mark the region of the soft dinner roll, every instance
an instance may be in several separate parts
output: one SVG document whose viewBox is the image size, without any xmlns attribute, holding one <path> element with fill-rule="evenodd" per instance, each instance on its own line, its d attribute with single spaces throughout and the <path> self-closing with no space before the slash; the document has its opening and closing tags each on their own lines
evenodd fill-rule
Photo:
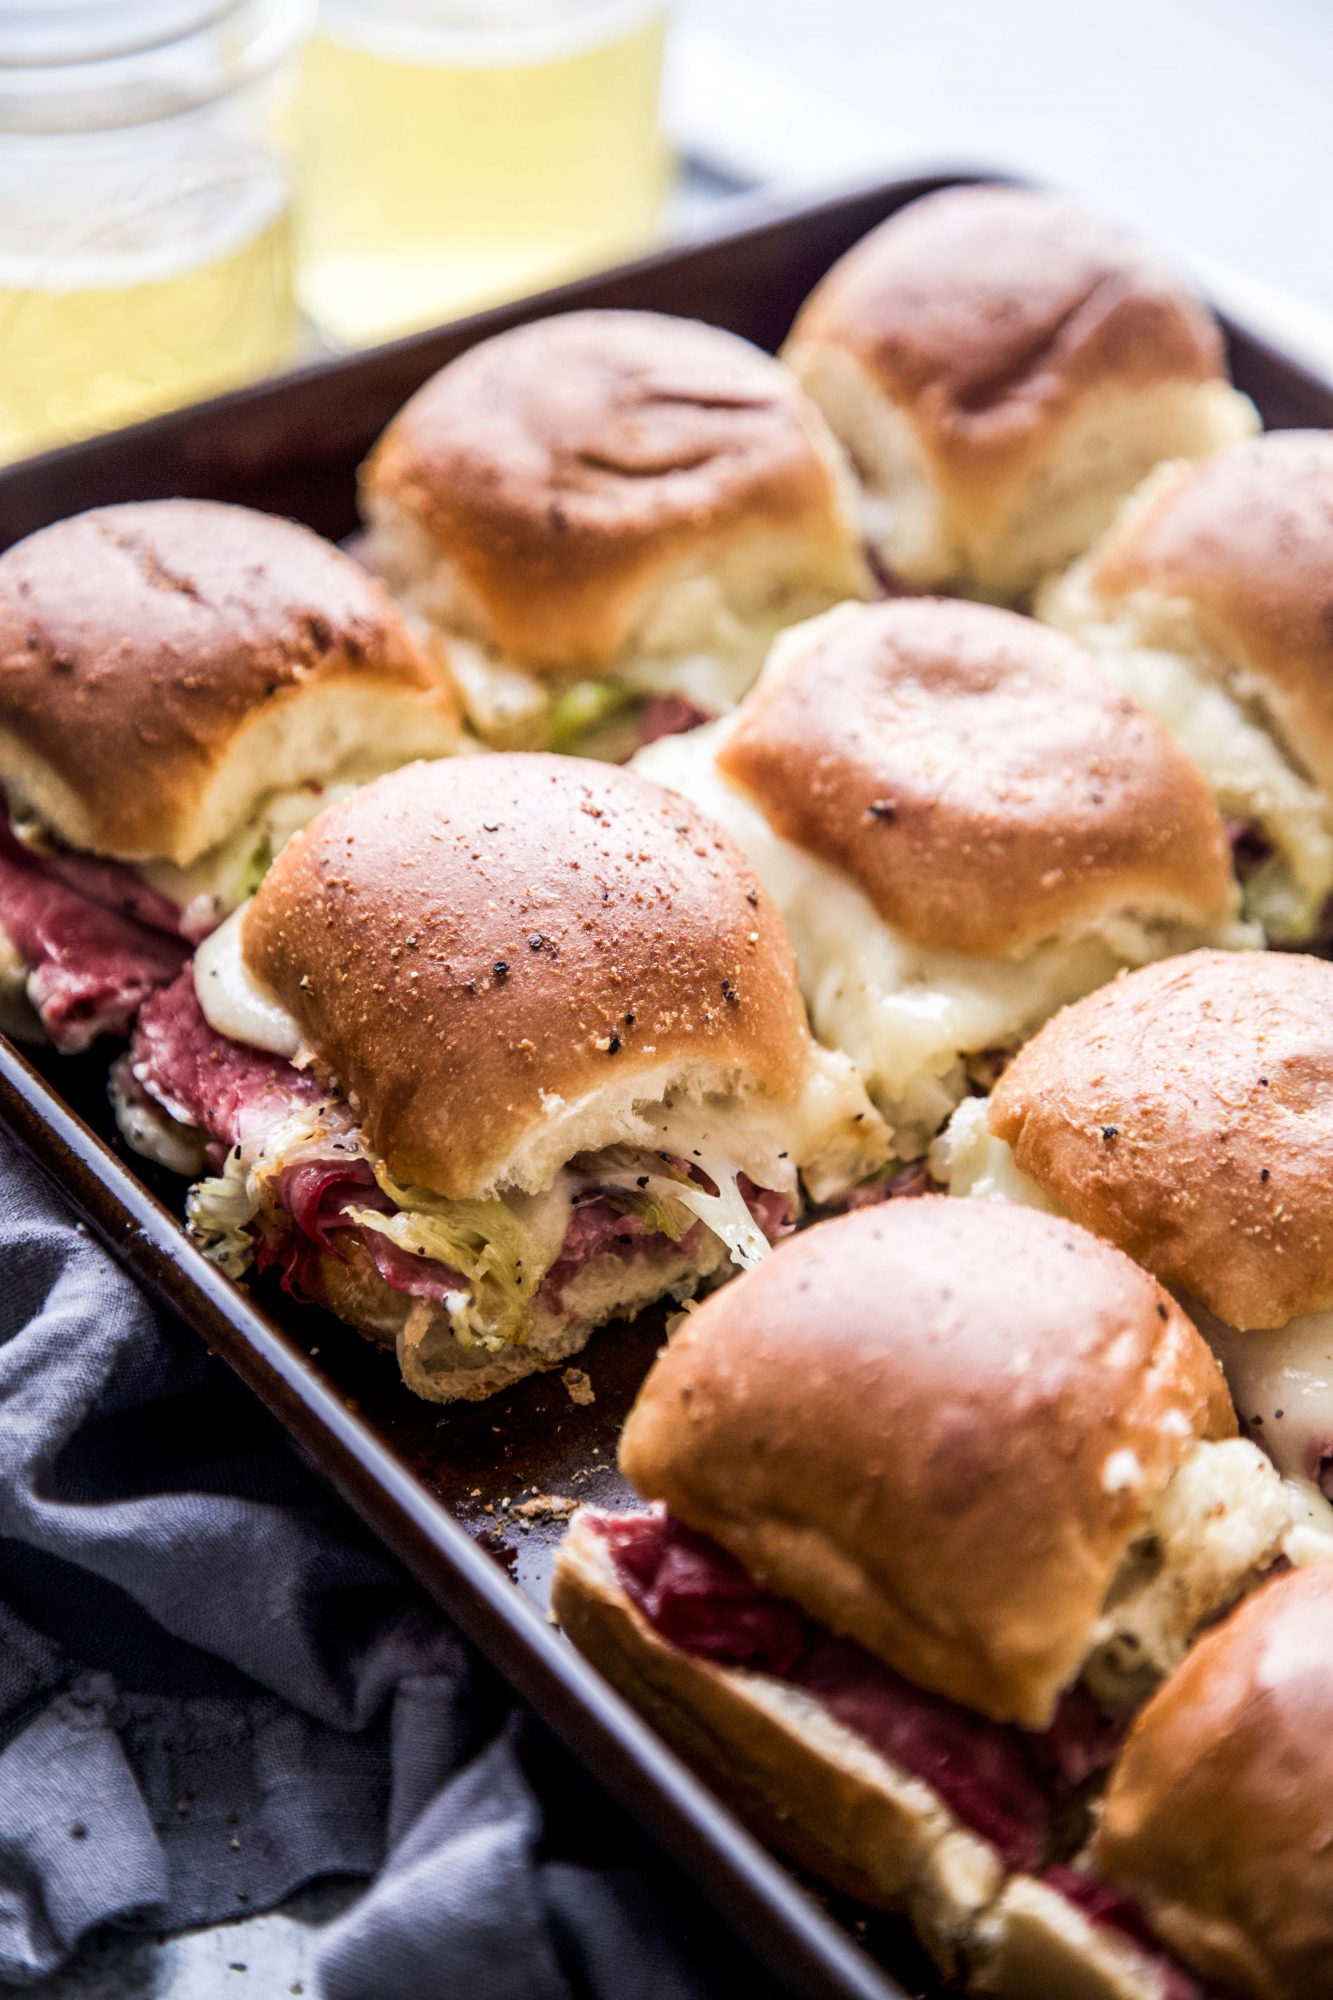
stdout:
<svg viewBox="0 0 1333 2000">
<path fill-rule="evenodd" d="M 566 1632 L 770 1837 L 858 1895 L 911 1909 L 938 1955 L 951 1964 L 1010 1868 L 1040 1869 L 1078 1832 L 1088 1779 L 1114 1754 L 1117 1722 L 1182 1655 L 1193 1631 L 1277 1557 L 1291 1516 L 1283 1486 L 1256 1448 L 1239 1440 L 1220 1370 L 1181 1309 L 1126 1258 L 1069 1223 L 1033 1212 L 927 1198 L 896 1200 L 814 1227 L 693 1311 L 659 1356 L 621 1437 L 621 1470 L 655 1507 L 645 1515 L 577 1514 L 557 1564 L 553 1605 Z"/>
<path fill-rule="evenodd" d="M 1333 965 L 1304 955 L 1200 952 L 1129 973 L 1055 1017 L 1013 1060 L 988 1103 L 962 1106 L 932 1155 L 932 1169 L 958 1193 L 1001 1195 L 1054 1207 L 1117 1244 L 1184 1297 L 1223 1359 L 1241 1416 L 1286 1474 L 1314 1484 L 1333 1449 Z"/>
<path fill-rule="evenodd" d="M 292 522 L 217 503 L 174 500 L 97 509 L 42 530 L 0 556 L 0 790 L 6 811 L 0 867 L 0 913 L 10 996 L 36 1010 L 33 1022 L 65 1047 L 83 1046 L 101 1029 L 124 1029 L 144 994 L 178 969 L 181 954 L 164 950 L 165 937 L 201 935 L 251 890 L 281 842 L 337 789 L 419 756 L 446 753 L 458 740 L 458 713 L 446 677 L 431 670 L 382 587 L 339 551 Z"/>
<path fill-rule="evenodd" d="M 1329 578 L 1333 571 L 1333 434 L 1285 431 L 1247 442 L 1207 462 L 1163 467 L 1128 504 L 1098 547 L 1041 598 L 1041 614 L 1096 649 L 1131 692 L 1157 713 L 1195 759 L 1231 823 L 1250 909 L 1281 940 L 1308 939 L 1319 925 L 1333 884 L 1333 627 L 1329 614 Z"/>
<path fill-rule="evenodd" d="M 762 1256 L 800 1208 L 799 1172 L 816 1195 L 836 1195 L 884 1164 L 886 1136 L 849 1063 L 810 1042 L 782 922 L 735 848 L 688 807 L 635 775 L 567 758 L 505 753 L 410 766 L 334 805 L 289 843 L 253 899 L 198 954 L 194 974 L 145 1012 L 120 1078 L 139 1139 L 151 1113 L 203 1134 L 226 1167 L 192 1194 L 193 1229 L 225 1267 L 239 1273 L 253 1254 L 366 1331 L 395 1340 L 408 1384 L 431 1398 L 477 1397 L 576 1350 L 600 1322 L 694 1290 L 703 1277 Z"/>
<path fill-rule="evenodd" d="M 1000 1059 L 1055 1009 L 1131 964 L 1208 941 L 1242 944 L 1259 940 L 1237 923 L 1238 898 L 1223 824 L 1197 772 L 1167 734 L 1076 646 L 1007 610 L 921 598 L 842 607 L 781 637 L 759 683 L 732 719 L 646 748 L 636 767 L 685 794 L 727 828 L 747 854 L 788 921 L 816 1034 L 851 1055 L 894 1133 L 899 1158 L 918 1157 L 973 1077 L 989 1082 Z"/>
<path fill-rule="evenodd" d="M 775 631 L 844 597 L 869 594 L 849 475 L 823 420 L 779 363 L 734 336 L 697 322 L 648 313 L 597 311 L 561 315 L 501 334 L 470 350 L 431 379 L 392 423 L 365 466 L 361 485 L 372 559 L 423 632 L 442 637 L 460 678 L 473 728 L 491 742 L 626 753 L 640 738 L 731 707 L 755 674 Z"/>
<path fill-rule="evenodd" d="M 862 481 L 866 532 L 883 565 L 908 588 L 946 588 L 1012 602 L 1088 546 L 1108 523 L 1117 501 L 1163 459 L 1199 456 L 1235 442 L 1258 428 L 1254 409 L 1229 385 L 1221 336 L 1210 314 L 1177 277 L 1160 270 L 1133 237 L 1059 198 L 1019 187 L 977 186 L 928 194 L 890 218 L 839 261 L 805 302 L 783 354 L 850 454 Z"/>
<path fill-rule="evenodd" d="M 1091 1858 L 1101 1874 L 1140 1901 L 1161 1937 L 1196 1971 L 1253 2000 L 1328 2000 L 1333 1994 L 1333 1571 L 1326 1566 L 1282 1576 L 1265 1586 L 1202 1640 L 1138 1719 L 1112 1778 Z"/>
</svg>

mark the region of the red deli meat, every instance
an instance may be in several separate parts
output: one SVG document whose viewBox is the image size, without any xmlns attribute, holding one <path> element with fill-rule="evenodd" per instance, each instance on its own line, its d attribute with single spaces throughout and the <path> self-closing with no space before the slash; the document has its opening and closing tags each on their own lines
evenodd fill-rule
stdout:
<svg viewBox="0 0 1333 2000">
<path fill-rule="evenodd" d="M 685 697 L 675 694 L 654 694 L 645 699 L 638 715 L 638 733 L 640 746 L 644 747 L 665 737 L 686 732 L 711 720 L 711 712 Z"/>
<path fill-rule="evenodd" d="M 313 1076 L 282 1058 L 221 1036 L 208 1024 L 189 968 L 142 1007 L 129 1059 L 136 1084 L 175 1118 L 205 1133 L 214 1165 L 235 1145 L 301 1106 L 313 1105 L 327 1095 Z M 352 1234 L 364 1244 L 384 1282 L 395 1290 L 440 1304 L 448 1293 L 466 1288 L 466 1278 L 443 1263 L 405 1250 L 381 1232 L 350 1220 L 349 1209 L 371 1209 L 390 1215 L 394 1205 L 378 1187 L 369 1164 L 350 1147 L 341 1157 L 333 1134 L 328 1155 L 299 1162 L 280 1175 L 273 1193 L 290 1220 L 289 1229 L 269 1236 L 257 1247 L 260 1268 L 276 1268 L 285 1288 L 308 1300 L 315 1291 L 315 1263 L 320 1252 L 339 1254 L 340 1240 Z M 562 1310 L 562 1288 L 595 1257 L 670 1253 L 681 1246 L 645 1228 L 641 1220 L 594 1192 L 575 1201 L 560 1254 L 543 1281 L 541 1299 L 555 1314 Z M 741 1188 L 762 1229 L 773 1240 L 790 1226 L 790 1198 L 755 1188 L 742 1176 Z M 687 1255 L 697 1237 L 697 1225 L 681 1240 Z"/>
<path fill-rule="evenodd" d="M 146 997 L 176 978 L 188 954 L 184 942 L 145 925 L 80 893 L 34 861 L 6 830 L 0 841 L 0 925 L 29 970 L 28 994 L 49 1038 L 62 1053 L 85 1050 L 101 1034 L 126 1034 Z"/>
<path fill-rule="evenodd" d="M 20 841 L 14 832 L 6 803 L 0 794 L 0 852 L 53 881 L 59 882 L 86 900 L 172 937 L 180 934 L 180 910 L 172 900 L 151 886 L 135 865 L 62 847 L 32 847 Z"/>
<path fill-rule="evenodd" d="M 1044 1862 L 1054 1808 L 1069 1797 L 1089 1764 L 1101 1769 L 1113 1754 L 1115 1733 L 1080 1710 L 1061 1720 L 1066 1737 L 1082 1726 L 1100 1749 L 1074 1758 L 1067 1743 L 1044 1737 L 992 1722 L 957 1704 L 916 1687 L 856 1643 L 839 1637 L 812 1620 L 796 1604 L 761 1589 L 726 1552 L 658 1507 L 633 1516 L 593 1516 L 593 1524 L 609 1546 L 621 1586 L 648 1622 L 671 1644 L 716 1662 L 762 1672 L 816 1697 L 828 1711 L 900 1768 L 928 1782 L 964 1823 L 994 1844 L 1010 1868 L 1035 1870 Z"/>
<path fill-rule="evenodd" d="M 210 1026 L 199 1005 L 192 970 L 187 967 L 172 983 L 154 994 L 141 1010 L 130 1050 L 131 1069 L 137 1083 L 175 1118 L 204 1132 L 219 1155 L 256 1130 L 278 1120 L 294 1108 L 319 1102 L 327 1094 L 309 1073 L 297 1069 L 286 1059 L 222 1037 Z"/>
</svg>

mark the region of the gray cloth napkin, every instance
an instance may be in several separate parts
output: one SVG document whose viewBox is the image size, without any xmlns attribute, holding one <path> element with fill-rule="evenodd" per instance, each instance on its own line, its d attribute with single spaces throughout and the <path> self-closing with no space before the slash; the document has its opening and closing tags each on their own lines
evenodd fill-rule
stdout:
<svg viewBox="0 0 1333 2000">
<path fill-rule="evenodd" d="M 569 1995 L 671 1997 L 767 1987 L 629 1826 L 522 1711 L 326 1488 L 303 1468 L 257 1405 L 189 1332 L 154 1311 L 0 1130 L 0 1985 L 25 1985 L 58 1965 L 93 1926 L 111 1923 L 171 1931 L 265 1909 L 322 1874 L 373 1875 L 368 1893 L 329 1931 L 320 1971 L 327 2000 L 569 2000 Z"/>
</svg>

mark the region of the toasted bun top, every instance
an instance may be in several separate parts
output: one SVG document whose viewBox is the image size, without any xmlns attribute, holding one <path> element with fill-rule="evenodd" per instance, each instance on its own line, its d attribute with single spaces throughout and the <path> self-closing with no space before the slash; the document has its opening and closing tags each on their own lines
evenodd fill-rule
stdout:
<svg viewBox="0 0 1333 2000">
<path fill-rule="evenodd" d="M 395 501 L 422 522 L 459 571 L 484 639 L 529 665 L 574 668 L 608 663 L 627 640 L 649 590 L 677 568 L 773 540 L 806 545 L 793 566 L 820 573 L 831 597 L 864 592 L 860 559 L 838 452 L 819 415 L 783 366 L 742 339 L 698 322 L 643 312 L 588 311 L 553 317 L 506 332 L 471 349 L 432 378 L 393 420 L 364 469 L 367 498 Z"/>
<path fill-rule="evenodd" d="M 990 1125 L 1012 1148 L 1018 1165 L 1070 1214 L 1240 1329 L 1272 1327 L 1333 1305 L 1333 964 L 1294 954 L 1199 951 L 1127 973 L 1050 1020 L 1009 1065 L 991 1098 Z"/>
<path fill-rule="evenodd" d="M 251 970 L 275 992 L 358 1113 L 368 1137 L 398 1178 L 455 1198 L 486 1192 L 515 1168 L 515 1156 L 536 1145 L 546 1177 L 569 1154 L 619 1138 L 613 1119 L 636 1098 L 658 1100 L 670 1086 L 797 1095 L 805 1080 L 809 1045 L 790 946 L 776 909 L 735 847 L 689 805 L 633 772 L 570 758 L 513 752 L 420 764 L 382 778 L 324 813 L 285 847 L 257 893 L 244 927 L 244 952 Z"/>
<path fill-rule="evenodd" d="M 41 530 L 0 556 L 0 783 L 22 794 L 71 845 L 128 860 L 163 858 L 186 864 L 242 824 L 272 785 L 322 779 L 365 729 L 385 731 L 405 756 L 441 753 L 458 735 L 454 699 L 431 673 L 384 590 L 349 558 L 303 526 L 239 507 L 178 499 L 96 509 Z M 369 707 L 350 743 L 336 711 L 342 697 Z"/>
<path fill-rule="evenodd" d="M 1014 613 L 959 601 L 905 600 L 843 607 L 787 635 L 718 755 L 721 767 L 753 793 L 778 832 L 852 876 L 885 918 L 921 943 L 982 955 L 1019 951 L 1108 910 L 1218 918 L 1232 909 L 1236 893 L 1224 827 L 1201 776 L 1159 724 L 1125 696 L 1079 647 Z"/>
<path fill-rule="evenodd" d="M 1270 433 L 1203 460 L 1176 465 L 1158 479 L 1106 537 L 1087 568 L 1090 595 L 1110 606 L 1141 590 L 1189 603 L 1204 638 L 1235 665 L 1260 679 L 1298 758 L 1326 783 L 1333 783 L 1333 621 L 1329 608 L 1333 555 L 1333 434 L 1323 431 Z"/>
<path fill-rule="evenodd" d="M 1166 1943 L 1202 1974 L 1256 2000 L 1322 2000 L 1333 1988 L 1333 1567 L 1324 1565 L 1291 1571 L 1264 1585 L 1199 1642 L 1137 1718 L 1112 1778 L 1093 1853 L 1100 1869 L 1142 1901 Z"/>
<path fill-rule="evenodd" d="M 1221 336 L 1209 312 L 1178 280 L 1160 270 L 1132 236 L 1061 198 L 1020 188 L 982 186 L 946 190 L 920 198 L 871 232 L 832 268 L 801 309 L 789 345 L 831 344 L 849 351 L 910 419 L 929 454 L 945 471 L 975 486 L 1006 482 L 1087 391 L 1208 380 L 1226 375 Z"/>
<path fill-rule="evenodd" d="M 1228 1435 L 1235 1423 L 1220 1372 L 1196 1330 L 1164 1292 L 1125 1257 L 1068 1223 L 1036 1210 L 926 1197 L 886 1203 L 812 1228 L 695 1310 L 656 1362 L 622 1435 L 621 1466 L 639 1490 L 730 1550 L 758 1581 L 869 1648 L 910 1679 L 998 1718 L 1042 1728 L 1084 1659 L 1103 1600 L 1128 1545 L 1195 1435 Z"/>
</svg>

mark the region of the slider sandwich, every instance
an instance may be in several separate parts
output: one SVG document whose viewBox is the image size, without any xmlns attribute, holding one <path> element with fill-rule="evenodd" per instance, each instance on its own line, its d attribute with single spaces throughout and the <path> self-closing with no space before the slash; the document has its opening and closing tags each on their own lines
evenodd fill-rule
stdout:
<svg viewBox="0 0 1333 2000">
<path fill-rule="evenodd" d="M 621 1470 L 650 1506 L 644 1512 L 575 1514 L 556 1565 L 553 1606 L 568 1636 L 765 1836 L 844 1890 L 881 1906 L 906 1908 L 946 1968 L 966 1962 L 970 1937 L 1012 1871 L 1038 1872 L 1082 1847 L 1091 1782 L 1110 1764 L 1130 1710 L 1183 1655 L 1191 1636 L 1279 1558 L 1290 1517 L 1288 1493 L 1259 1450 L 1235 1436 L 1235 1417 L 1215 1360 L 1179 1307 L 1126 1257 L 1071 1224 L 1043 1214 L 926 1197 L 874 1207 L 815 1226 L 691 1313 L 650 1372 L 621 1440 Z"/>
<path fill-rule="evenodd" d="M 1163 729 L 1073 645 L 1012 612 L 950 600 L 902 600 L 840 608 L 782 637 L 758 685 L 732 719 L 650 746 L 636 761 L 646 773 L 686 794 L 730 832 L 774 896 L 792 934 L 815 1034 L 851 1056 L 893 1132 L 899 1160 L 917 1158 L 972 1082 L 987 1083 L 1020 1040 L 1062 1004 L 1108 979 L 1119 968 L 1208 941 L 1231 945 L 1259 941 L 1237 921 L 1238 897 L 1223 825 L 1200 777 Z"/>
<path fill-rule="evenodd" d="M 1041 596 L 1039 614 L 1092 648 L 1127 688 L 1170 728 L 1204 774 L 1231 828 L 1248 909 L 1275 940 L 1303 942 L 1320 930 L 1333 885 L 1333 628 L 1328 611 L 1333 569 L 1333 436 L 1325 432 L 1282 432 L 1255 439 L 1204 463 L 1165 466 L 1129 501 L 1098 547 Z"/>
<path fill-rule="evenodd" d="M 459 730 L 449 684 L 430 668 L 383 589 L 344 555 L 301 526 L 238 507 L 174 500 L 97 509 L 40 531 L 0 556 L 0 1027 L 77 1052 L 103 1033 L 124 1034 L 146 995 L 177 977 L 194 942 L 251 892 L 284 839 L 341 788 L 413 758 L 451 751 Z"/>
<path fill-rule="evenodd" d="M 1310 1491 L 1315 1519 L 1328 1519 L 1317 1492 L 1333 1457 L 1333 964 L 1300 954 L 1198 952 L 1127 974 L 1058 1015 L 1014 1058 L 989 1100 L 962 1105 L 930 1155 L 933 1173 L 954 1192 L 1039 1204 L 1073 1218 L 1128 1253 L 1179 1295 L 1220 1356 L 1243 1421 L 1283 1472 Z"/>
<path fill-rule="evenodd" d="M 1087 548 L 1107 525 L 1120 498 L 1164 459 L 1201 457 L 1257 430 L 1255 409 L 1229 383 L 1221 334 L 1211 314 L 1177 277 L 1160 269 L 1133 237 L 1061 199 L 1021 188 L 974 186 L 926 195 L 894 215 L 848 252 L 817 286 L 796 321 L 782 354 L 853 460 L 862 488 L 865 532 L 882 568 L 903 586 L 1015 601 Z"/>
<path fill-rule="evenodd" d="M 367 554 L 422 633 L 444 644 L 476 733 L 490 744 L 626 756 L 639 742 L 729 709 L 752 680 L 777 629 L 872 588 L 859 543 L 851 476 L 821 417 L 780 364 L 739 338 L 698 322 L 642 312 L 588 311 L 554 317 L 498 335 L 467 352 L 429 380 L 391 423 L 362 472 L 362 507 L 369 531 Z"/>
<path fill-rule="evenodd" d="M 850 1064 L 811 1042 L 780 917 L 737 851 L 686 804 L 627 771 L 532 752 L 411 765 L 335 804 L 288 843 L 253 898 L 202 946 L 191 972 L 145 1006 L 119 1077 L 141 1144 L 215 1168 L 189 1196 L 190 1228 L 227 1272 L 274 1265 L 290 1287 L 397 1349 L 407 1385 L 431 1399 L 478 1398 L 580 1349 L 594 1327 L 763 1258 L 800 1211 L 802 1176 L 813 1199 L 838 1195 L 884 1162 L 887 1137 Z"/>
<path fill-rule="evenodd" d="M 988 1918 L 976 1968 L 979 1991 L 1025 2000 L 1199 2000 L 1226 1994 L 1237 2000 L 1333 2000 L 1333 1569 L 1298 1569 L 1266 1583 L 1199 1642 L 1139 1715 L 1112 1775 L 1091 1851 L 1077 1868 L 1056 1870 L 1045 1882 L 1015 1881 Z"/>
</svg>

